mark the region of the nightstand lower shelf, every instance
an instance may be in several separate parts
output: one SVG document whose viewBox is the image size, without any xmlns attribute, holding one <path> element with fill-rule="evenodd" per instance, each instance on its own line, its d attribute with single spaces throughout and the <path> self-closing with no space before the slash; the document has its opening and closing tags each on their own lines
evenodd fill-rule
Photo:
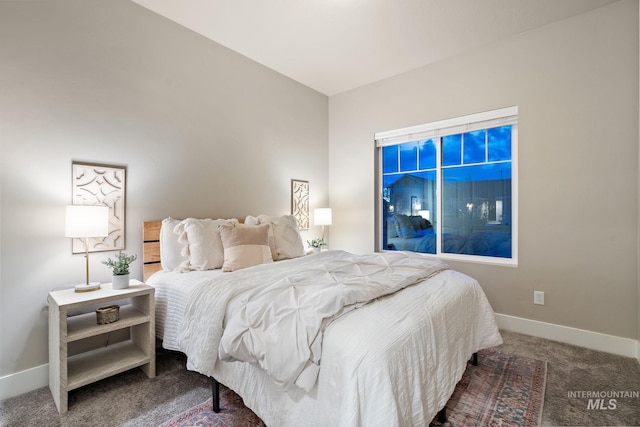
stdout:
<svg viewBox="0 0 640 427">
<path fill-rule="evenodd" d="M 137 347 L 133 341 L 129 340 L 80 354 L 68 358 L 68 380 L 67 389 L 72 390 L 119 373 L 123 372 L 136 367 L 149 364 L 151 360 L 150 356 L 145 354 L 141 349 Z"/>
</svg>

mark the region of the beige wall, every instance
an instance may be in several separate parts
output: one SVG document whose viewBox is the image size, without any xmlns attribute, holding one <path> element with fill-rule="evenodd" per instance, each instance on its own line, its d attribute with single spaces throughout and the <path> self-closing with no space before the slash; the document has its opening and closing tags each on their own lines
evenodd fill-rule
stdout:
<svg viewBox="0 0 640 427">
<path fill-rule="evenodd" d="M 50 289 L 84 281 L 83 255 L 71 255 L 70 240 L 63 238 L 64 206 L 71 202 L 71 161 L 76 160 L 127 166 L 126 223 L 126 252 L 141 254 L 141 221 L 172 216 L 243 216 L 247 214 L 282 214 L 290 212 L 290 179 L 310 180 L 312 208 L 328 204 L 328 98 L 191 32 L 127 0 L 0 1 L 0 214 L 1 222 L 0 301 L 0 377 L 48 363 L 46 295 Z M 109 281 L 109 270 L 100 263 L 113 252 L 91 255 L 91 280 Z M 135 262 L 132 275 L 141 279 L 141 262 Z"/>
<path fill-rule="evenodd" d="M 330 98 L 329 132 L 330 200 L 335 213 L 331 233 L 332 246 L 362 253 L 374 249 L 374 133 L 514 105 L 519 106 L 519 264 L 517 268 L 452 262 L 453 266 L 479 279 L 497 313 L 630 338 L 638 337 L 638 2 L 633 0 L 624 0 L 589 13 L 549 25 L 430 66 Z M 533 290 L 545 291 L 546 305 L 533 306 Z"/>
</svg>

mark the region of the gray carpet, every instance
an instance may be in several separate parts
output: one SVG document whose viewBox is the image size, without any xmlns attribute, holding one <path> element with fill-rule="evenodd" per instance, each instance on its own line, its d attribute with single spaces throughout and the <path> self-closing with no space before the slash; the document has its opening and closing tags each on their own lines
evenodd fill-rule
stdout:
<svg viewBox="0 0 640 427">
<path fill-rule="evenodd" d="M 596 398 L 591 397 L 591 409 L 588 397 L 574 397 L 578 395 L 591 393 L 629 392 L 636 395 L 640 394 L 640 365 L 637 359 L 622 357 L 606 353 L 510 332 L 501 331 L 505 342 L 502 346 L 503 351 L 519 354 L 547 361 L 547 380 L 543 413 L 542 426 L 640 426 L 640 397 L 616 398 L 615 409 L 609 409 L 611 397 L 604 397 L 603 409 L 594 409 Z"/>
<path fill-rule="evenodd" d="M 48 387 L 43 388 L 12 398 L 0 402 L 0 426 L 24 427 L 29 426 L 60 426 L 71 427 L 98 426 L 102 427 L 117 426 L 137 427 L 157 425 L 208 399 L 211 395 L 210 383 L 207 377 L 185 370 L 185 359 L 183 354 L 159 350 L 156 359 L 156 378 L 149 379 L 140 369 L 134 369 L 69 392 L 69 411 L 61 416 L 58 412 Z"/>
<path fill-rule="evenodd" d="M 129 427 L 156 426 L 176 415 L 210 398 L 210 385 L 208 379 L 198 374 L 184 370 L 185 360 L 181 354 L 159 351 L 157 357 L 157 376 L 149 380 L 138 368 L 73 391 L 69 395 L 69 412 L 62 416 L 58 414 L 48 388 L 44 388 L 0 402 L 0 426 L 125 426 Z M 636 359 L 622 357 L 519 334 L 504 331 L 503 351 L 548 361 L 546 393 L 543 415 L 543 426 L 640 426 L 640 398 L 616 398 L 615 409 L 610 409 L 610 397 L 605 398 L 603 409 L 588 408 L 589 398 L 569 396 L 581 392 L 623 392 L 640 393 L 640 366 Z"/>
</svg>

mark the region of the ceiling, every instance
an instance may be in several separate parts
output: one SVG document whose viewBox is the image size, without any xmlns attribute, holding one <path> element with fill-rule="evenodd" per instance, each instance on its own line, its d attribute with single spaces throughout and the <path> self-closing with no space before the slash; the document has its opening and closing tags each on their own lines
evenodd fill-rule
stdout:
<svg viewBox="0 0 640 427">
<path fill-rule="evenodd" d="M 131 0 L 153 11 L 301 83 L 329 96 L 390 77 L 464 52 L 477 47 L 612 3 L 619 0 L 178 0 Z"/>
</svg>

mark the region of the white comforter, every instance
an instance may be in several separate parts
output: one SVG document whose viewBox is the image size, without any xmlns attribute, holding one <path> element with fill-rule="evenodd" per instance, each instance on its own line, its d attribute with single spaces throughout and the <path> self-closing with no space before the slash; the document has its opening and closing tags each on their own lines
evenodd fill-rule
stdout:
<svg viewBox="0 0 640 427">
<path fill-rule="evenodd" d="M 314 386 L 321 363 L 322 341 L 324 329 L 334 318 L 361 306 L 379 297 L 393 293 L 449 267 L 444 263 L 409 252 L 391 252 L 362 255 L 355 255 L 340 251 L 322 253 L 313 259 L 299 259 L 280 268 L 269 268 L 261 275 L 260 284 L 241 294 L 231 310 L 227 310 L 226 323 L 219 347 L 219 359 L 226 361 L 234 360 L 255 363 L 271 375 L 276 383 L 288 388 L 294 384 L 308 391 Z M 208 311 L 206 321 L 216 322 L 221 319 L 215 314 Z M 201 316 L 197 309 L 190 314 Z M 244 279 L 240 275 L 233 280 Z M 194 319 L 184 319 L 190 323 Z M 192 338 L 185 336 L 183 340 Z"/>
<path fill-rule="evenodd" d="M 444 270 L 417 284 L 375 300 L 358 309 L 339 316 L 325 329 L 320 369 L 316 385 L 308 392 L 296 387 L 285 390 L 263 369 L 252 363 L 216 362 L 219 343 L 223 335 L 224 317 L 244 306 L 243 292 L 255 292 L 252 282 L 273 275 L 277 276 L 276 270 L 299 263 L 309 270 L 319 260 L 341 259 L 350 255 L 332 251 L 295 260 L 285 261 L 233 273 L 217 274 L 211 284 L 205 284 L 205 272 L 156 274 L 148 283 L 157 285 L 156 298 L 161 305 L 172 285 L 165 285 L 168 279 L 181 282 L 184 295 L 178 304 L 167 304 L 167 319 L 158 319 L 157 324 L 169 327 L 159 335 L 188 355 L 188 368 L 214 377 L 240 394 L 247 405 L 269 425 L 280 426 L 378 426 L 427 425 L 439 409 L 443 407 L 463 373 L 470 353 L 502 343 L 490 306 L 477 282 L 465 275 L 451 270 Z M 209 311 L 217 320 L 213 323 L 204 320 Z M 234 283 L 233 275 L 243 278 L 240 283 Z M 190 277 L 197 282 L 192 284 L 185 277 Z"/>
</svg>

